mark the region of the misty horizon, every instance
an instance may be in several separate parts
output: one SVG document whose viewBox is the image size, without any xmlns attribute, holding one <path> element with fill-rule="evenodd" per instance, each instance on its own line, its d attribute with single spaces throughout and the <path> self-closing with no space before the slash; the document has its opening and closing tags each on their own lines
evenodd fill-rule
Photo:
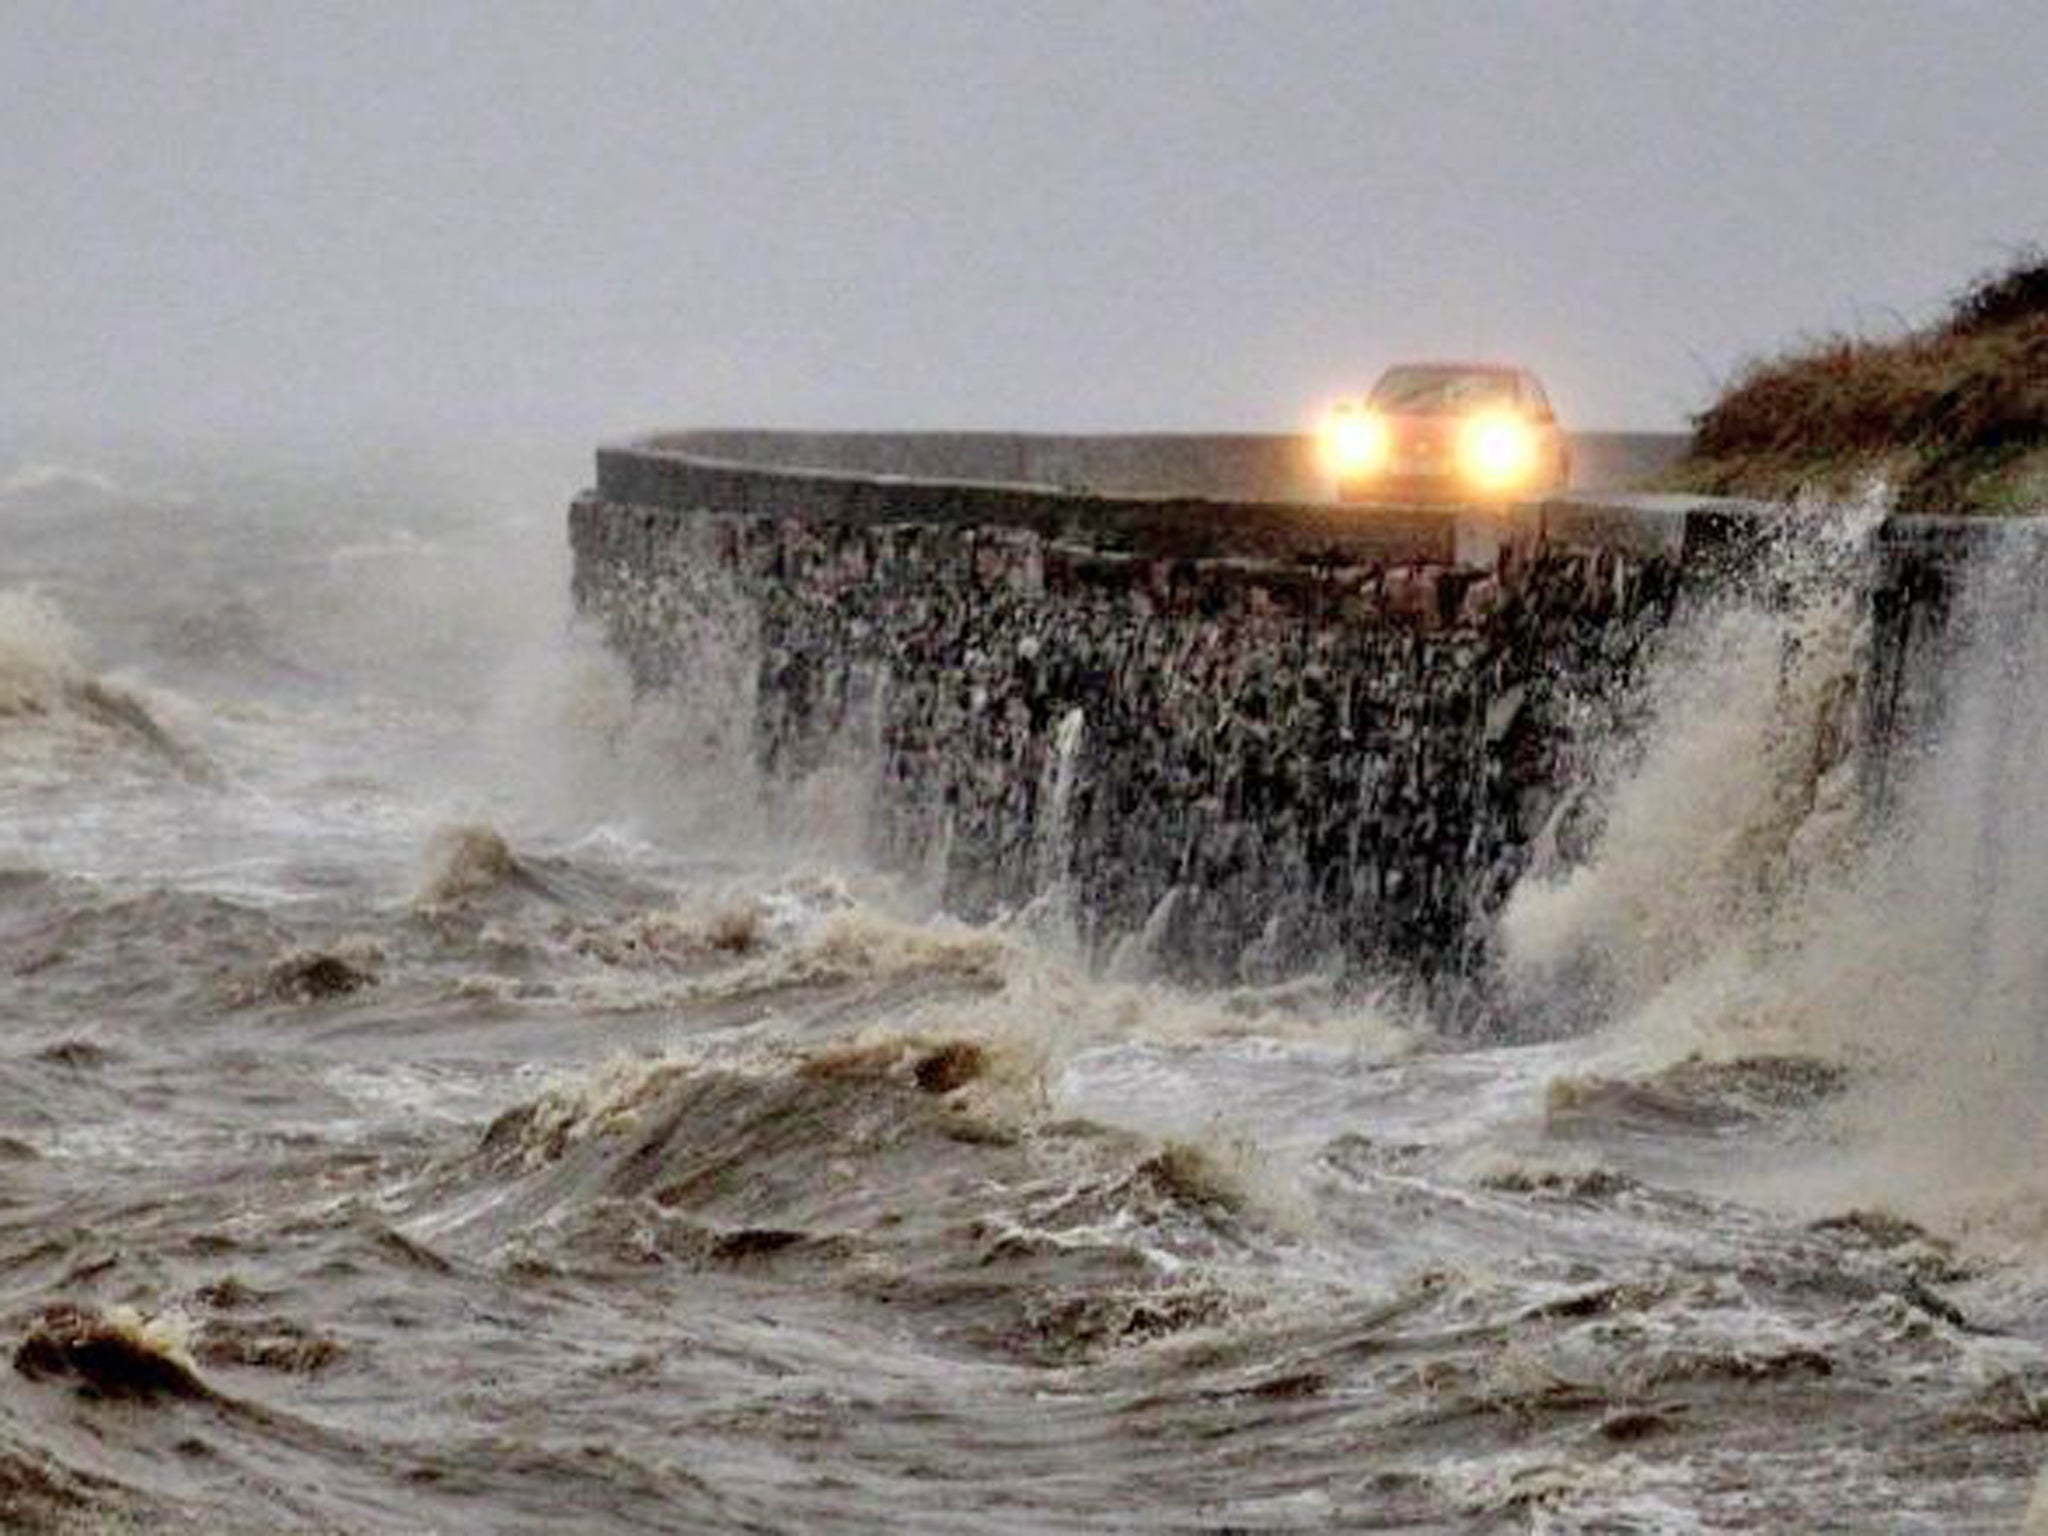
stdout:
<svg viewBox="0 0 2048 1536">
<path fill-rule="evenodd" d="M 1886 332 L 1931 318 L 1964 283 L 2040 233 L 2048 164 L 2009 129 L 2032 112 L 2048 17 L 2009 6 L 1119 6 L 1034 12 L 968 5 L 367 7 L 316 13 L 211 4 L 162 11 L 120 6 L 12 7 L 0 20 L 0 150 L 12 227 L 0 250 L 0 422 L 17 430 L 288 438 L 341 434 L 604 437 L 679 425 L 1128 430 L 1287 430 L 1397 357 L 1483 354 L 1535 367 L 1577 428 L 1677 429 L 1747 360 L 1829 330 Z"/>
</svg>

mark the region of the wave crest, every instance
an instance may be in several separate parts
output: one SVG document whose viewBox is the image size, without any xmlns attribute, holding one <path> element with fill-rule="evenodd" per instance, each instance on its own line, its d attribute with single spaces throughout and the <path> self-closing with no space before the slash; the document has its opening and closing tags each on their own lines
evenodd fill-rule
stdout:
<svg viewBox="0 0 2048 1536">
<path fill-rule="evenodd" d="M 12 723 L 5 739 L 15 752 L 69 748 L 72 756 L 89 756 L 110 746 L 151 756 L 193 777 L 209 778 L 214 775 L 204 756 L 165 727 L 142 690 L 98 675 L 89 663 L 85 644 L 60 607 L 39 593 L 20 589 L 0 592 L 0 722 Z"/>
</svg>

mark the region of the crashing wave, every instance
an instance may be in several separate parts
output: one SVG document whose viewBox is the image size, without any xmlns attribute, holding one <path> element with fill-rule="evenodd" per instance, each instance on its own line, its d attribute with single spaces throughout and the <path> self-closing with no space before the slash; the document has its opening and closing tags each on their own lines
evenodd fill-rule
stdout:
<svg viewBox="0 0 2048 1536">
<path fill-rule="evenodd" d="M 73 499 L 82 497 L 111 498 L 122 494 L 122 487 L 110 477 L 93 469 L 50 462 L 25 464 L 0 477 L 0 498 L 45 499 L 54 494 Z"/>
<path fill-rule="evenodd" d="M 96 674 L 88 664 L 81 639 L 56 605 L 34 591 L 0 591 L 0 746 L 11 754 L 69 749 L 68 755 L 87 757 L 110 748 L 146 755 L 196 778 L 211 778 L 214 772 L 201 753 L 176 737 L 158 718 L 143 692 Z"/>
<path fill-rule="evenodd" d="M 45 1309 L 31 1324 L 14 1354 L 15 1369 L 31 1380 L 71 1380 L 95 1396 L 146 1400 L 165 1397 L 204 1398 L 213 1395 L 200 1376 L 190 1350 L 190 1323 L 181 1313 L 167 1312 L 148 1318 L 129 1306 L 117 1306 L 102 1312 L 85 1306 L 57 1305 Z"/>
<path fill-rule="evenodd" d="M 481 822 L 450 824 L 435 830 L 427 845 L 415 905 L 427 909 L 454 906 L 488 897 L 508 888 L 537 886 L 537 882 L 496 829 Z"/>
<path fill-rule="evenodd" d="M 1871 535 L 1889 508 L 1882 494 L 1848 507 L 1798 509 L 1798 533 L 1783 533 L 1764 580 L 1715 601 L 1683 621 L 1647 684 L 1648 727 L 1621 746 L 1631 757 L 1591 789 L 1604 822 L 1589 858 L 1564 871 L 1537 869 L 1517 887 L 1500 919 L 1500 932 L 1511 974 L 1531 1002 L 1577 1012 L 1581 1024 L 1642 1008 L 1725 959 L 1778 944 L 1813 888 L 1834 878 L 1855 850 L 1859 686 L 1869 651 L 1867 563 Z"/>
<path fill-rule="evenodd" d="M 1606 824 L 1578 868 L 1536 872 L 1513 894 L 1500 926 L 1508 964 L 1531 1007 L 1600 1028 L 1582 1078 L 1553 1087 L 1550 1118 L 1717 1122 L 1797 1109 L 1829 1150 L 1800 1173 L 1777 1175 L 1761 1193 L 1811 1213 L 1866 1206 L 2038 1252 L 2048 1246 L 2038 1151 L 2048 1133 L 2048 966 L 2037 920 L 2048 891 L 2048 562 L 2036 540 L 2017 534 L 1963 577 L 1939 663 L 1942 706 L 1911 741 L 1891 742 L 1884 804 L 1866 799 L 1870 578 L 1866 539 L 1883 506 L 1866 502 L 1797 529 L 1757 588 L 1724 599 L 1677 634 L 1651 686 L 1651 718 L 1631 762 L 1602 787 Z"/>
</svg>

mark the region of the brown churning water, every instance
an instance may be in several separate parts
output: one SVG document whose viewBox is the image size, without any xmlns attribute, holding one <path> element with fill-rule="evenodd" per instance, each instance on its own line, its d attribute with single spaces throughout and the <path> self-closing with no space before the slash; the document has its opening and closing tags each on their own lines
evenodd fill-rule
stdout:
<svg viewBox="0 0 2048 1536">
<path fill-rule="evenodd" d="M 503 503 L 449 475 L 366 484 L 357 464 L 245 482 L 191 461 L 0 473 L 0 1338 L 0 1529 L 32 1531 L 2013 1531 L 2025 1515 L 2048 1428 L 2048 1281 L 2038 1217 L 2044 628 L 2031 564 L 1986 573 L 1948 720 L 1887 831 L 1871 834 L 1811 743 L 1854 698 L 1861 635 L 1845 590 L 1870 509 L 1843 508 L 1769 607 L 1698 614 L 1650 682 L 1649 727 L 1607 754 L 1592 851 L 1518 893 L 1503 934 L 1529 1007 L 1570 1027 L 1543 1045 L 1462 1045 L 1314 975 L 1245 990 L 1186 991 L 1149 978 L 1141 951 L 1090 974 L 1039 912 L 972 928 L 935 913 L 916 883 L 863 865 L 856 763 L 800 793 L 761 797 L 729 710 L 748 659 L 699 694 L 640 703 L 567 618 L 552 487 Z"/>
</svg>

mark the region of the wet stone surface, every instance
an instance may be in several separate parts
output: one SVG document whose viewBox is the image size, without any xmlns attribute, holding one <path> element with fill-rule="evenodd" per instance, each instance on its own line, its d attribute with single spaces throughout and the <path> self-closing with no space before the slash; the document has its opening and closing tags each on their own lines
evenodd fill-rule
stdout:
<svg viewBox="0 0 2048 1536">
<path fill-rule="evenodd" d="M 624 505 L 587 496 L 572 511 L 578 598 L 646 688 L 695 689 L 743 643 L 756 755 L 770 782 L 791 783 L 831 762 L 859 758 L 872 777 L 878 850 L 891 864 L 933 871 L 950 908 L 977 918 L 1051 899 L 1098 958 L 1135 942 L 1145 962 L 1203 981 L 1262 980 L 1314 965 L 1411 979 L 1440 994 L 1482 973 L 1488 920 L 1559 808 L 1553 786 L 1583 781 L 1575 756 L 1612 719 L 1681 586 L 1676 556 L 1590 543 L 1502 540 L 1489 567 L 1173 559 L 1059 543 L 1032 529 L 824 521 Z"/>
</svg>

